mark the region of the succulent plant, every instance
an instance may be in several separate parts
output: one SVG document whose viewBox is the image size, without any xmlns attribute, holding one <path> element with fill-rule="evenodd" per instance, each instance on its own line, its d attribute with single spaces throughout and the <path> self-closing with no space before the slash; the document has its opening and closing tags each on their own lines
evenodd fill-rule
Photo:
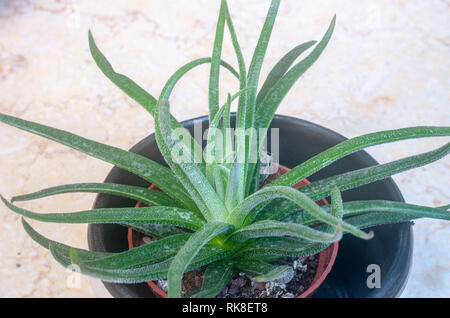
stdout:
<svg viewBox="0 0 450 318">
<path fill-rule="evenodd" d="M 345 141 L 307 160 L 272 182 L 266 183 L 260 156 L 268 128 L 279 105 L 297 80 L 318 59 L 330 40 L 335 24 L 335 16 L 320 43 L 310 41 L 295 47 L 276 64 L 259 90 L 258 81 L 280 1 L 272 0 L 251 64 L 247 70 L 226 1 L 222 1 L 216 31 L 212 57 L 198 59 L 183 66 L 170 78 L 157 99 L 124 75 L 116 73 L 89 33 L 90 50 L 97 65 L 109 79 L 150 113 L 154 118 L 158 146 L 168 165 L 164 166 L 142 156 L 77 136 L 68 132 L 0 113 L 1 122 L 55 141 L 136 174 L 162 190 L 107 183 L 89 183 L 62 185 L 15 197 L 8 201 L 2 197 L 8 208 L 24 217 L 44 222 L 65 223 L 118 223 L 152 236 L 153 242 L 119 253 L 95 252 L 72 247 L 51 240 L 39 234 L 22 218 L 23 226 L 32 239 L 50 251 L 56 260 L 64 266 L 78 265 L 82 273 L 112 282 L 131 283 L 168 278 L 168 297 L 180 297 L 184 272 L 204 268 L 203 285 L 193 296 L 200 297 L 215 297 L 238 271 L 246 273 L 256 281 L 271 281 L 291 274 L 287 266 L 273 265 L 274 260 L 289 256 L 301 257 L 316 254 L 348 233 L 369 240 L 373 235 L 362 230 L 380 224 L 408 221 L 418 218 L 450 219 L 448 206 L 434 208 L 381 200 L 342 202 L 341 192 L 383 179 L 395 174 L 431 163 L 446 156 L 450 150 L 450 143 L 432 151 L 391 162 L 330 177 L 297 189 L 292 186 L 339 159 L 368 147 L 408 139 L 443 136 L 450 136 L 450 127 L 414 127 L 372 133 Z M 206 149 L 187 133 L 182 139 L 176 138 L 176 132 L 186 132 L 182 126 L 170 113 L 169 99 L 173 88 L 184 75 L 205 62 L 211 64 L 209 82 L 209 129 Z M 142 207 L 98 209 L 69 213 L 36 213 L 19 207 L 12 202 L 30 200 L 68 192 L 105 193 L 130 198 L 146 204 Z M 219 107 L 219 74 L 222 66 L 235 75 L 240 84 L 240 90 Z M 229 30 L 237 58 L 238 71 L 221 59 L 225 27 Z M 230 106 L 237 99 L 236 130 L 243 131 L 233 138 L 230 131 Z M 331 196 L 331 206 L 320 206 L 314 201 Z M 294 64 L 298 57 L 310 48 L 311 52 L 301 61 Z M 162 225 L 166 228 L 165 234 L 158 230 Z"/>
</svg>

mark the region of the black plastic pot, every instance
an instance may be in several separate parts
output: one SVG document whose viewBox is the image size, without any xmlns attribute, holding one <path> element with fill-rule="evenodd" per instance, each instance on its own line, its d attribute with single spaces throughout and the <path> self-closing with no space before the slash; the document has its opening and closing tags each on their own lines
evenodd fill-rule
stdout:
<svg viewBox="0 0 450 318">
<path fill-rule="evenodd" d="M 395 297 L 400 295 L 406 283 L 411 265 L 413 245 L 412 222 L 380 226 L 373 228 L 375 236 L 372 240 L 366 241 L 347 235 L 340 241 L 338 255 L 334 266 L 328 277 L 312 297 Z M 280 163 L 291 168 L 303 162 L 307 159 L 347 139 L 328 129 L 300 119 L 276 115 L 270 128 L 279 128 Z M 128 249 L 127 240 L 127 229 L 119 225 L 104 224 L 91 224 L 88 229 L 88 241 L 90 250 L 108 252 L 120 252 Z M 342 193 L 344 201 L 385 199 L 403 202 L 403 197 L 393 180 L 391 178 Z M 363 150 L 338 161 L 307 179 L 312 181 L 353 170 L 376 165 L 376 161 Z M 114 297 L 154 297 L 147 284 L 114 284 L 104 282 L 105 286 Z M 166 164 L 158 149 L 154 134 L 152 134 L 133 147 L 130 151 L 140 154 L 162 164 Z M 148 182 L 115 166 L 104 181 L 145 187 L 149 186 Z M 133 207 L 136 201 L 109 195 L 102 194 L 97 197 L 93 208 Z M 381 288 L 368 288 L 366 282 L 369 275 L 366 268 L 371 264 L 379 265 L 381 270 Z M 202 120 L 204 129 L 208 129 L 208 117 L 202 117 L 184 122 L 183 125 L 192 132 L 194 120 Z"/>
</svg>

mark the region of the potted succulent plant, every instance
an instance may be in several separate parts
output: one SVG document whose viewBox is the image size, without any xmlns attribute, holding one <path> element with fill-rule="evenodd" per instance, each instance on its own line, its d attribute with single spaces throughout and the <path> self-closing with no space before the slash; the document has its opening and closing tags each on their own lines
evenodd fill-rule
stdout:
<svg viewBox="0 0 450 318">
<path fill-rule="evenodd" d="M 335 17 L 320 42 L 311 41 L 295 47 L 277 63 L 259 90 L 258 83 L 261 69 L 280 1 L 273 0 L 250 65 L 247 71 L 226 1 L 221 2 L 212 57 L 195 60 L 182 67 L 170 78 L 157 99 L 124 75 L 116 73 L 89 34 L 90 50 L 97 65 L 110 80 L 147 110 L 155 118 L 155 133 L 132 151 L 126 151 L 77 136 L 70 133 L 0 113 L 0 121 L 55 141 L 117 166 L 105 183 L 90 183 L 62 185 L 2 201 L 14 212 L 37 221 L 60 223 L 87 223 L 102 226 L 89 229 L 92 251 L 75 248 L 51 240 L 39 234 L 22 218 L 23 226 L 32 239 L 50 251 L 56 260 L 64 266 L 76 265 L 81 272 L 111 283 L 126 284 L 149 282 L 156 295 L 174 297 L 305 297 L 310 296 L 331 270 L 341 238 L 346 234 L 369 241 L 375 234 L 364 230 L 379 225 L 404 222 L 423 217 L 450 220 L 449 206 L 436 208 L 417 206 L 401 202 L 401 195 L 393 193 L 393 200 L 380 200 L 374 193 L 384 186 L 374 182 L 388 178 L 392 175 L 434 162 L 446 156 L 450 150 L 449 143 L 436 150 L 376 166 L 370 158 L 350 163 L 350 171 L 341 173 L 338 167 L 323 179 L 317 177 L 324 168 L 367 147 L 408 139 L 443 136 L 450 136 L 450 127 L 414 127 L 373 133 L 343 141 L 342 137 L 306 122 L 275 115 L 276 109 L 297 80 L 320 56 L 330 39 L 335 25 Z M 170 113 L 169 99 L 174 86 L 190 70 L 204 63 L 211 63 L 209 95 L 209 117 L 180 124 Z M 100 193 L 93 210 L 68 213 L 37 213 L 23 209 L 12 203 L 69 192 L 87 192 Z M 282 130 L 299 131 L 291 127 L 302 127 L 304 136 L 294 135 L 281 153 L 283 162 L 302 162 L 291 169 L 277 165 L 272 148 L 267 155 L 264 143 L 274 124 Z M 219 106 L 219 71 L 222 66 L 239 78 L 240 90 L 234 95 L 229 95 L 224 106 Z M 311 139 L 310 148 L 324 143 L 316 136 L 331 136 L 333 146 L 317 154 L 314 149 L 304 158 L 289 158 L 298 152 L 295 148 L 302 138 Z M 220 59 L 226 26 L 229 30 L 238 61 L 239 71 Z M 344 202 L 340 192 L 352 189 L 357 193 L 368 183 L 375 187 L 370 199 Z M 203 124 L 202 131 L 209 127 L 205 145 L 191 136 L 195 122 Z M 103 194 L 131 199 L 114 204 L 107 203 L 110 197 Z M 313 48 L 307 57 L 294 65 L 296 59 L 309 48 Z M 122 246 L 114 250 L 104 247 L 120 239 Z M 137 183 L 128 180 L 124 170 L 139 177 Z M 236 115 L 229 111 L 235 98 L 238 102 Z M 128 296 L 133 294 L 122 293 L 116 288 L 114 295 Z M 129 249 L 122 245 L 128 236 Z M 390 192 L 398 191 L 394 185 L 390 185 Z M 146 155 L 136 154 L 137 149 Z"/>
</svg>

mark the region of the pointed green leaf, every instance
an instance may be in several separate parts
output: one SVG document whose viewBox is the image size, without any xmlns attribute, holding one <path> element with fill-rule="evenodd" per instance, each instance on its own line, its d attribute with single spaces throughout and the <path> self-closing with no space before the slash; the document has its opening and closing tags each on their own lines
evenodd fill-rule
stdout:
<svg viewBox="0 0 450 318">
<path fill-rule="evenodd" d="M 258 107 L 264 99 L 270 90 L 286 73 L 298 57 L 312 46 L 318 42 L 316 41 L 311 41 L 304 43 L 297 46 L 287 53 L 273 68 L 270 72 L 265 81 L 258 94 L 256 101 L 256 107 Z"/>
<path fill-rule="evenodd" d="M 331 234 L 319 231 L 303 225 L 276 221 L 259 221 L 236 231 L 227 238 L 227 242 L 244 242 L 252 238 L 282 236 L 290 236 L 305 239 L 314 242 L 322 242 L 329 243 L 340 240 L 342 233 L 339 225 L 336 229 L 335 233 Z"/>
<path fill-rule="evenodd" d="M 149 113 L 153 115 L 154 113 L 157 101 L 154 97 L 138 85 L 132 80 L 126 76 L 115 72 L 112 66 L 103 54 L 98 48 L 96 44 L 90 30 L 88 34 L 89 40 L 89 45 L 91 54 L 95 62 L 102 72 L 108 78 L 127 95 L 132 98 L 146 109 Z"/>
<path fill-rule="evenodd" d="M 9 209 L 18 214 L 39 221 L 53 223 L 114 223 L 118 224 L 139 223 L 147 223 L 170 224 L 193 230 L 201 228 L 204 222 L 192 211 L 171 207 L 154 207 L 132 208 L 109 208 L 67 213 L 37 213 L 21 208 L 10 203 L 1 196 L 1 199 Z"/>
<path fill-rule="evenodd" d="M 223 1 L 222 3 L 228 28 L 231 36 L 232 42 L 236 55 L 239 67 L 240 81 L 240 89 L 243 90 L 247 87 L 247 74 L 245 62 L 239 43 L 228 6 L 227 1 Z M 248 92 L 244 90 L 244 93 L 240 96 L 236 120 L 237 120 L 236 127 L 239 128 L 243 128 L 245 125 L 245 116 Z"/>
<path fill-rule="evenodd" d="M 90 140 L 70 133 L 65 131 L 10 116 L 4 114 L 0 114 L 0 121 L 15 127 L 52 140 L 77 150 L 91 156 L 110 163 L 135 174 L 143 178 L 156 185 L 168 195 L 179 202 L 190 208 L 195 209 L 195 206 L 186 191 L 182 188 L 174 174 L 167 168 L 149 159 L 137 154 Z"/>
<path fill-rule="evenodd" d="M 403 140 L 429 137 L 450 136 L 450 127 L 429 127 L 414 127 L 377 132 L 368 134 L 344 141 L 335 146 L 328 149 L 302 163 L 271 183 L 271 185 L 280 185 L 291 186 L 304 179 L 339 159 L 358 151 L 373 146 Z"/>
<path fill-rule="evenodd" d="M 450 143 L 449 143 L 435 150 L 418 155 L 412 156 L 389 163 L 361 169 L 320 180 L 299 189 L 299 190 L 307 195 L 314 200 L 318 200 L 327 196 L 333 188 L 337 188 L 342 191 L 360 186 L 380 180 L 384 179 L 398 173 L 426 165 L 447 156 L 450 152 Z"/>
<path fill-rule="evenodd" d="M 241 271 L 255 275 L 252 280 L 259 282 L 265 282 L 277 280 L 281 281 L 288 282 L 293 279 L 294 273 L 293 268 L 289 266 L 283 265 L 278 266 L 267 263 L 262 261 L 246 259 L 241 259 L 235 263 L 235 267 Z"/>
<path fill-rule="evenodd" d="M 142 265 L 165 260 L 166 259 L 175 256 L 178 251 L 187 241 L 192 234 L 177 234 L 148 243 L 120 253 L 115 253 L 112 255 L 101 258 L 88 259 L 86 260 L 81 259 L 85 264 L 94 267 L 100 267 L 106 269 L 124 269 L 131 268 Z"/>
<path fill-rule="evenodd" d="M 261 70 L 262 66 L 274 25 L 280 4 L 280 0 L 272 0 L 267 16 L 256 47 L 253 56 L 252 61 L 249 68 L 248 77 L 248 85 L 256 88 L 249 91 L 247 108 L 245 121 L 246 119 L 245 129 L 253 127 L 256 98 L 256 94 Z"/>
<path fill-rule="evenodd" d="M 132 98 L 141 105 L 153 116 L 156 110 L 157 100 L 132 80 L 126 76 L 116 72 L 104 55 L 97 46 L 92 35 L 91 31 L 89 31 L 89 43 L 91 54 L 95 62 L 102 72 L 108 78 L 119 88 L 130 97 Z M 221 61 L 221 65 L 227 69 L 239 78 L 239 74 L 228 63 Z M 211 62 L 211 58 L 202 58 L 204 59 L 199 59 L 191 69 L 199 65 Z M 173 118 L 175 122 L 177 121 Z"/>
<path fill-rule="evenodd" d="M 295 83 L 314 63 L 320 56 L 327 45 L 332 35 L 334 29 L 336 17 L 333 17 L 332 21 L 326 33 L 322 39 L 308 56 L 297 64 L 280 79 L 270 90 L 256 111 L 255 120 L 255 127 L 260 128 L 268 128 L 279 105 L 284 98 Z M 259 141 L 263 141 L 265 136 L 261 136 Z"/>
<path fill-rule="evenodd" d="M 346 218 L 358 215 L 367 214 L 371 214 L 379 212 L 385 214 L 387 221 L 392 216 L 398 215 L 403 216 L 409 219 L 422 218 L 428 218 L 446 220 L 450 220 L 450 213 L 444 209 L 440 208 L 434 208 L 392 201 L 378 200 L 365 200 L 359 201 L 346 202 L 343 204 L 344 216 Z M 283 219 L 284 221 L 306 225 L 311 225 L 317 223 L 312 216 L 295 212 Z M 324 207 L 326 211 L 330 210 L 330 206 Z"/>
<path fill-rule="evenodd" d="M 70 263 L 74 263 L 80 267 L 81 273 L 98 278 L 104 281 L 118 283 L 138 283 L 163 278 L 167 278 L 168 269 L 174 258 L 170 258 L 164 261 L 143 266 L 126 269 L 107 269 L 105 268 L 92 266 L 80 260 L 77 256 L 79 252 L 78 250 L 73 251 L 68 265 L 63 264 L 68 261 L 67 260 L 66 256 L 60 252 L 58 246 L 51 245 L 51 251 L 54 258 L 65 266 L 70 265 Z M 231 252 L 222 248 L 206 245 L 200 251 L 191 263 L 186 270 L 189 271 L 222 259 L 228 258 L 230 256 Z"/>
<path fill-rule="evenodd" d="M 164 100 L 160 104 L 160 110 L 155 114 L 156 124 L 156 137 L 160 151 L 169 165 L 180 181 L 196 203 L 204 217 L 208 220 L 222 220 L 226 217 L 227 211 L 225 206 L 200 169 L 195 163 L 194 155 L 191 150 L 186 147 L 183 143 L 174 140 L 172 136 L 173 132 L 169 124 L 169 105 L 168 101 Z M 172 155 L 175 148 L 182 149 L 182 153 L 187 155 L 187 157 L 177 158 L 173 158 Z"/>
<path fill-rule="evenodd" d="M 59 194 L 79 192 L 98 193 L 102 193 L 126 197 L 141 202 L 148 205 L 180 207 L 180 204 L 175 201 L 162 192 L 156 190 L 152 190 L 142 187 L 118 184 L 106 183 L 80 183 L 76 184 L 72 184 L 53 187 L 34 192 L 29 194 L 12 197 L 11 202 L 18 201 L 27 201 Z"/>
<path fill-rule="evenodd" d="M 356 236 L 364 239 L 368 239 L 372 238 L 372 234 L 368 234 L 346 223 L 326 212 L 316 203 L 304 194 L 295 189 L 289 187 L 275 186 L 267 186 L 248 197 L 238 206 L 232 211 L 228 219 L 228 221 L 233 223 L 237 227 L 242 225 L 248 213 L 250 213 L 254 207 L 258 206 L 261 203 L 276 198 L 285 198 L 293 202 L 310 213 L 312 215 L 318 220 L 334 226 L 340 225 L 343 230 L 351 233 Z"/>
<path fill-rule="evenodd" d="M 212 121 L 219 109 L 219 86 L 220 64 L 222 52 L 223 39 L 224 37 L 225 20 L 224 1 L 222 1 L 218 20 L 217 25 L 212 56 L 210 73 L 209 82 L 209 114 L 210 122 Z"/>
</svg>

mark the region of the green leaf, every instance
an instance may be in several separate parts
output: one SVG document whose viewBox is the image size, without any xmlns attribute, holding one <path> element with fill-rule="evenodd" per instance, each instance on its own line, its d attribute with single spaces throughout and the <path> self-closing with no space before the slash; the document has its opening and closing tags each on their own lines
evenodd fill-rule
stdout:
<svg viewBox="0 0 450 318">
<path fill-rule="evenodd" d="M 169 100 L 172 92 L 175 86 L 183 76 L 196 67 L 203 64 L 211 62 L 211 58 L 201 58 L 188 63 L 180 68 L 172 75 L 166 83 L 160 95 L 159 101 L 161 102 L 164 100 Z M 201 167 L 202 171 L 204 171 L 204 160 L 202 160 L 203 150 L 202 148 L 192 136 L 186 131 L 187 140 L 183 140 L 183 142 L 189 150 L 190 149 L 194 154 L 194 162 Z M 169 113 L 170 119 L 170 127 L 175 130 L 176 129 L 184 129 L 180 123 Z M 224 62 L 220 63 L 228 69 L 239 79 L 239 74 L 228 64 Z M 156 108 L 154 115 L 156 123 L 159 121 L 156 118 L 156 113 L 159 112 L 159 104 Z"/>
<path fill-rule="evenodd" d="M 218 20 L 217 25 L 212 55 L 211 66 L 209 81 L 209 114 L 210 121 L 211 123 L 219 109 L 219 86 L 220 64 L 221 58 L 225 24 L 225 20 L 224 1 L 222 1 Z"/>
<path fill-rule="evenodd" d="M 106 269 L 125 269 L 155 262 L 162 261 L 170 257 L 173 257 L 187 241 L 192 234 L 179 234 L 160 239 L 134 248 L 129 250 L 101 258 L 82 260 L 85 264 L 94 267 L 100 267 Z"/>
<path fill-rule="evenodd" d="M 91 54 L 95 62 L 102 72 L 108 78 L 118 87 L 126 94 L 133 99 L 138 103 L 144 107 L 149 113 L 153 115 L 154 113 L 157 101 L 154 97 L 138 85 L 132 80 L 126 76 L 115 72 L 112 66 L 103 54 L 98 48 L 96 44 L 90 30 L 88 34 L 89 41 L 89 45 Z"/>
<path fill-rule="evenodd" d="M 100 267 L 91 266 L 87 263 L 81 261 L 77 250 L 72 250 L 71 255 L 71 262 L 79 266 L 82 274 L 84 274 L 95 277 L 107 282 L 122 283 L 138 283 L 167 277 L 169 267 L 174 258 L 170 258 L 164 261 L 143 266 L 126 269 L 108 269 Z M 200 251 L 191 263 L 186 270 L 188 271 L 199 268 L 210 263 L 230 257 L 231 251 L 215 246 L 205 245 Z M 67 260 L 65 255 L 60 252 L 58 246 L 50 245 L 50 249 L 55 259 L 61 263 Z"/>
<path fill-rule="evenodd" d="M 287 53 L 273 68 L 270 72 L 266 79 L 257 96 L 256 103 L 256 107 L 258 107 L 264 99 L 270 90 L 286 73 L 298 57 L 312 46 L 318 42 L 316 41 L 311 41 L 304 43 L 297 46 Z"/>
<path fill-rule="evenodd" d="M 37 199 L 59 194 L 77 192 L 102 193 L 126 197 L 141 202 L 148 205 L 181 207 L 179 206 L 181 205 L 160 191 L 147 189 L 147 188 L 119 184 L 105 183 L 78 183 L 47 188 L 39 191 L 24 195 L 17 196 L 12 198 L 10 202 L 19 201 L 25 201 Z"/>
<path fill-rule="evenodd" d="M 44 248 L 49 249 L 51 244 L 58 245 L 62 253 L 66 256 L 66 260 L 65 264 L 70 265 L 70 260 L 69 253 L 71 248 L 74 248 L 63 244 L 49 239 L 43 236 L 36 231 L 26 222 L 24 218 L 21 218 L 22 223 L 23 227 L 26 232 L 33 240 Z M 98 259 L 112 255 L 112 253 L 101 252 L 87 251 L 80 249 L 76 249 L 79 254 L 83 259 L 87 260 L 91 260 Z"/>
<path fill-rule="evenodd" d="M 450 213 L 444 209 L 440 208 L 434 208 L 392 201 L 378 200 L 365 200 L 361 201 L 356 201 L 346 202 L 343 204 L 344 216 L 346 218 L 358 215 L 366 214 L 381 213 L 385 216 L 387 221 L 392 217 L 396 218 L 400 216 L 404 217 L 409 220 L 419 218 L 428 218 L 446 220 L 450 220 Z M 311 225 L 317 223 L 311 215 L 302 215 L 302 213 L 295 212 L 283 219 L 284 221 L 306 225 Z M 329 206 L 323 208 L 327 211 L 331 210 Z"/>
<path fill-rule="evenodd" d="M 238 230 L 233 233 L 228 237 L 226 242 L 244 242 L 252 238 L 282 236 L 290 236 L 305 239 L 314 242 L 322 242 L 329 243 L 337 241 L 341 238 L 342 232 L 339 224 L 335 233 L 331 234 L 319 231 L 303 225 L 276 221 L 260 221 Z"/>
<path fill-rule="evenodd" d="M 297 189 L 313 200 L 318 200 L 328 196 L 333 188 L 337 188 L 344 191 L 387 178 L 395 174 L 399 173 L 423 166 L 438 160 L 446 156 L 450 151 L 450 143 L 449 143 L 435 150 L 418 155 L 408 157 L 385 164 L 378 165 L 349 172 L 313 182 L 309 185 Z M 297 206 L 291 202 L 285 201 L 276 203 L 272 202 L 261 211 L 263 219 L 269 217 L 273 212 L 277 213 L 275 219 L 280 219 L 297 210 Z M 260 217 L 255 218 L 260 220 Z"/>
<path fill-rule="evenodd" d="M 325 211 L 316 203 L 304 194 L 295 189 L 289 187 L 275 186 L 267 186 L 248 197 L 238 206 L 230 214 L 228 221 L 233 223 L 236 227 L 240 227 L 249 213 L 257 206 L 261 203 L 276 198 L 284 198 L 290 200 L 300 207 L 305 209 L 311 215 L 318 220 L 334 226 L 340 225 L 343 230 L 351 233 L 356 236 L 364 239 L 368 239 L 372 238 L 373 234 L 363 232 L 333 216 Z"/>
<path fill-rule="evenodd" d="M 192 211 L 171 207 L 158 207 L 128 208 L 112 208 L 98 209 L 68 213 L 36 213 L 16 206 L 10 203 L 1 195 L 1 199 L 9 209 L 18 214 L 38 221 L 54 223 L 114 223 L 118 224 L 139 223 L 147 223 L 170 224 L 193 230 L 201 228 L 204 222 Z"/>
<path fill-rule="evenodd" d="M 256 88 L 249 91 L 247 108 L 245 121 L 246 119 L 245 129 L 253 127 L 257 89 L 261 70 L 262 66 L 274 25 L 280 4 L 280 0 L 272 0 L 267 16 L 256 47 L 253 56 L 252 61 L 249 68 L 248 77 L 248 85 Z"/>
<path fill-rule="evenodd" d="M 97 65 L 106 77 L 108 78 L 125 93 L 141 105 L 153 116 L 156 110 L 157 104 L 157 100 L 132 80 L 126 76 L 115 72 L 113 68 L 106 58 L 97 46 L 93 38 L 91 31 L 89 31 L 89 43 L 91 54 Z M 193 63 L 191 69 L 202 64 L 211 63 L 211 58 L 204 58 L 197 60 Z M 227 69 L 233 74 L 239 78 L 239 75 L 232 66 L 221 60 L 221 65 Z M 177 121 L 173 118 L 175 122 Z"/>
<path fill-rule="evenodd" d="M 243 164 L 238 161 L 240 160 L 235 160 L 231 167 L 229 171 L 228 180 L 225 198 L 225 203 L 228 210 L 230 211 L 236 206 L 243 200 L 243 193 L 241 189 L 245 184 L 245 180 L 240 178 L 244 175 L 240 173 L 242 169 L 244 169 Z"/>
<path fill-rule="evenodd" d="M 175 235 L 165 238 L 119 253 L 112 253 L 88 251 L 83 249 L 77 249 L 46 238 L 37 232 L 22 218 L 23 227 L 31 238 L 45 248 L 49 249 L 52 243 L 55 249 L 58 249 L 59 253 L 66 258 L 65 265 L 70 259 L 70 250 L 75 249 L 80 260 L 90 266 L 101 267 L 108 269 L 121 269 L 130 268 L 149 263 L 163 260 L 174 256 L 177 252 L 186 242 L 191 234 L 181 234 Z"/>
<path fill-rule="evenodd" d="M 370 183 L 387 178 L 395 174 L 415 168 L 423 166 L 438 160 L 448 155 L 450 151 L 450 142 L 445 145 L 435 150 L 418 155 L 412 156 L 389 163 L 361 169 L 342 174 L 317 181 L 299 189 L 299 190 L 307 195 L 314 200 L 318 200 L 327 196 L 333 188 L 337 188 L 342 191 L 358 187 Z"/>
<path fill-rule="evenodd" d="M 126 225 L 137 231 L 154 238 L 163 238 L 174 235 L 179 234 L 183 234 L 190 230 L 188 230 L 171 225 L 154 223 L 144 223 L 127 223 Z"/>
<path fill-rule="evenodd" d="M 212 187 L 199 167 L 195 163 L 195 154 L 181 142 L 174 140 L 172 136 L 173 132 L 169 122 L 169 118 L 170 112 L 168 100 L 161 100 L 159 110 L 155 115 L 155 119 L 156 139 L 160 150 L 166 161 L 195 202 L 203 216 L 208 220 L 224 220 L 227 214 L 227 210 L 222 201 Z M 173 158 L 174 149 L 181 149 L 183 154 L 187 154 L 188 158 Z"/>
<path fill-rule="evenodd" d="M 270 90 L 265 97 L 256 111 L 255 120 L 255 127 L 260 128 L 268 128 L 277 109 L 281 102 L 298 79 L 312 66 L 322 53 L 331 38 L 335 25 L 336 17 L 333 17 L 332 21 L 326 33 L 322 39 L 308 56 L 297 64 L 282 77 Z M 260 136 L 260 140 L 264 141 L 264 136 Z"/>
<path fill-rule="evenodd" d="M 242 259 L 235 263 L 235 267 L 241 271 L 252 274 L 257 275 L 252 280 L 259 282 L 265 282 L 277 280 L 281 281 L 285 281 L 289 282 L 293 278 L 294 274 L 293 268 L 289 266 L 283 265 L 278 266 L 267 263 L 262 261 L 245 259 Z"/>
<path fill-rule="evenodd" d="M 241 202 L 244 198 L 248 189 L 246 186 L 251 178 L 250 173 L 252 169 L 250 165 L 253 163 L 252 156 L 257 153 L 257 137 L 256 132 L 251 128 L 254 128 L 256 103 L 256 97 L 259 79 L 262 66 L 267 49 L 277 14 L 280 3 L 280 0 L 272 0 L 267 16 L 256 47 L 253 56 L 248 73 L 248 80 L 247 85 L 254 88 L 248 91 L 244 114 L 244 118 L 239 118 L 242 114 L 238 112 L 238 120 L 236 134 L 236 144 L 237 162 L 232 169 L 237 169 L 239 175 L 238 182 L 233 185 L 236 189 L 231 198 L 234 205 Z M 251 132 L 247 142 L 246 136 L 247 132 Z"/>
<path fill-rule="evenodd" d="M 246 67 L 244 59 L 239 43 L 229 10 L 228 6 L 227 1 L 223 1 L 222 3 L 228 28 L 231 36 L 232 42 L 236 55 L 239 67 L 240 81 L 240 90 L 244 90 L 247 86 L 247 74 Z M 247 101 L 247 91 L 240 95 L 236 121 L 236 126 L 241 128 L 245 126 L 245 116 Z"/>
<path fill-rule="evenodd" d="M 318 243 L 312 242 L 302 239 L 287 237 L 266 237 L 254 239 L 237 253 L 236 256 L 251 257 L 284 257 L 288 256 L 295 257 L 305 257 L 317 254 L 330 246 L 330 243 Z M 326 206 L 325 209 L 330 210 L 331 215 L 341 220 L 343 217 L 344 210 L 341 195 L 339 189 L 333 189 L 331 194 L 332 198 L 332 206 Z M 336 227 L 329 225 L 320 227 L 327 233 L 333 233 L 336 229 Z M 316 219 L 309 214 L 296 211 L 294 215 L 307 215 L 312 219 Z M 295 220 L 285 220 L 285 222 L 296 223 Z"/>
<path fill-rule="evenodd" d="M 174 258 L 170 266 L 168 273 L 168 292 L 169 297 L 174 298 L 174 297 L 179 298 L 181 295 L 181 280 L 186 269 L 203 246 L 214 238 L 231 230 L 234 226 L 221 222 L 213 221 L 206 224 L 189 238 L 188 242 L 182 247 Z"/>
<path fill-rule="evenodd" d="M 358 151 L 373 146 L 402 140 L 429 137 L 450 136 L 450 127 L 431 127 L 415 127 L 377 132 L 368 134 L 344 141 L 335 146 L 328 149 L 302 163 L 271 183 L 271 185 L 278 185 L 291 186 L 304 179 L 339 159 Z"/>
<path fill-rule="evenodd" d="M 228 283 L 232 278 L 234 274 L 232 262 L 228 261 L 220 261 L 209 265 L 205 271 L 203 276 L 203 280 L 201 288 L 199 292 L 192 296 L 194 298 L 211 298 L 216 296 Z"/>
<path fill-rule="evenodd" d="M 70 133 L 62 130 L 31 122 L 3 114 L 0 114 L 0 121 L 12 126 L 52 140 L 77 150 L 91 156 L 110 163 L 135 174 L 154 184 L 162 190 L 168 195 L 188 208 L 195 210 L 196 208 L 189 196 L 180 184 L 174 174 L 167 168 L 149 159 L 137 154 L 90 140 Z"/>
<path fill-rule="evenodd" d="M 305 257 L 316 254 L 328 247 L 331 243 L 316 243 L 307 241 L 303 239 L 288 237 L 265 237 L 263 238 L 258 238 L 252 241 L 236 253 L 236 257 L 259 257 L 275 255 L 275 256 L 294 257 Z"/>
</svg>

